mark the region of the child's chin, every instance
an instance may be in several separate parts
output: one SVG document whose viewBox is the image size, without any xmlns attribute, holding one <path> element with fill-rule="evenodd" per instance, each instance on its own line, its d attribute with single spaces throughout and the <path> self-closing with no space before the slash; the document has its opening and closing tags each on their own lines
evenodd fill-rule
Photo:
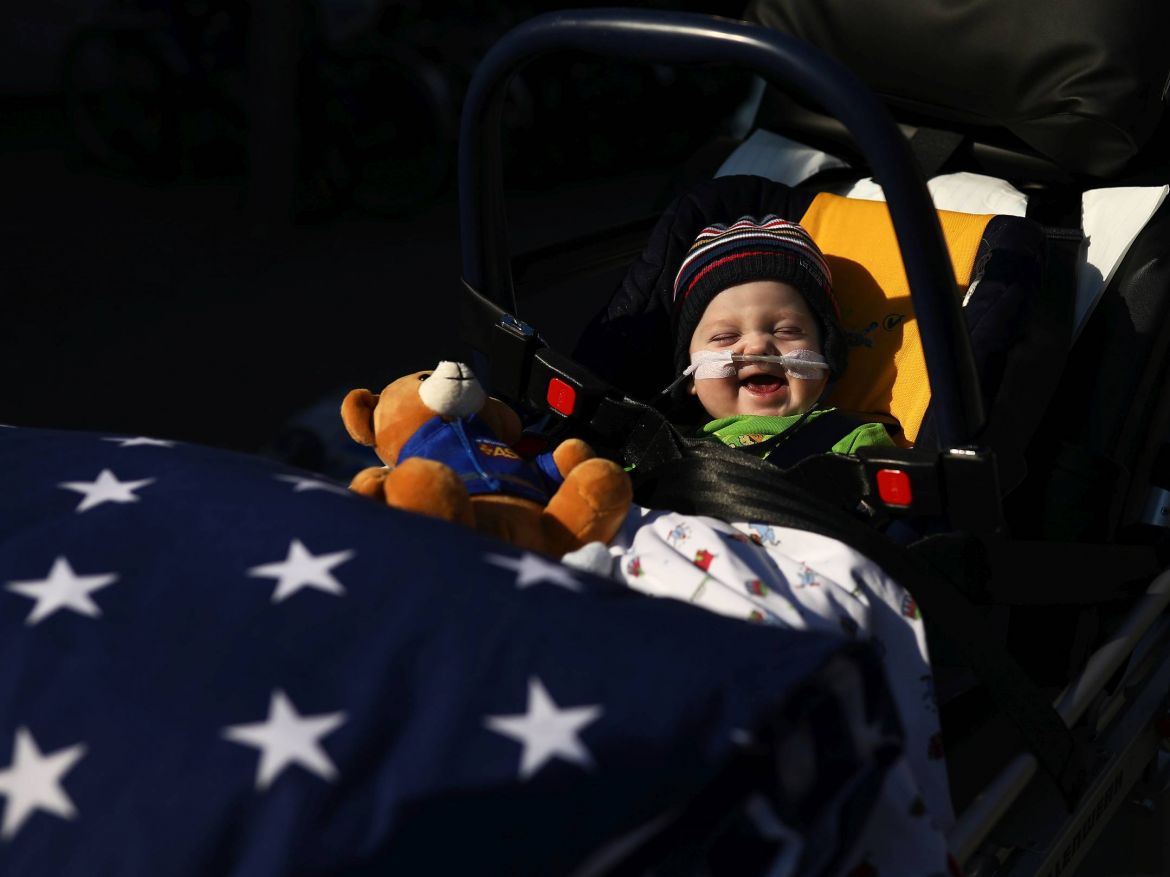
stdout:
<svg viewBox="0 0 1170 877">
<path fill-rule="evenodd" d="M 788 393 L 773 394 L 769 397 L 763 397 L 753 394 L 742 394 L 739 401 L 739 408 L 745 413 L 772 416 L 784 416 L 794 411 L 794 406 Z"/>
<path fill-rule="evenodd" d="M 796 413 L 796 411 L 789 408 L 789 406 L 766 406 L 753 413 L 766 416 L 781 417 Z"/>
</svg>

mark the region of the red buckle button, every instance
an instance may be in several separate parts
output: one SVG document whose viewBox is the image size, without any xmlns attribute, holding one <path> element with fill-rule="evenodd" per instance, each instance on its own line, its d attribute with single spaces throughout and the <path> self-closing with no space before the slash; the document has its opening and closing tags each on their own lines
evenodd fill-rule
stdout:
<svg viewBox="0 0 1170 877">
<path fill-rule="evenodd" d="M 576 390 L 570 385 L 558 378 L 552 378 L 549 382 L 546 397 L 548 404 L 556 411 L 566 416 L 572 414 L 576 403 Z"/>
<path fill-rule="evenodd" d="M 876 472 L 876 481 L 878 494 L 882 502 L 888 506 L 909 507 L 913 500 L 913 494 L 910 479 L 906 472 L 894 469 L 881 469 Z"/>
</svg>

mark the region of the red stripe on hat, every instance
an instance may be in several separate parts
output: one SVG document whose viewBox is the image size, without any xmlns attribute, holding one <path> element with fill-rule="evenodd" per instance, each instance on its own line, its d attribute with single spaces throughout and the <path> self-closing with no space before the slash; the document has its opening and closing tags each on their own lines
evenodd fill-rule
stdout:
<svg viewBox="0 0 1170 877">
<path fill-rule="evenodd" d="M 690 293 L 696 283 L 712 270 L 722 265 L 740 258 L 763 255 L 776 255 L 776 249 L 758 251 L 745 251 L 726 256 L 711 263 L 702 269 L 691 281 L 683 292 L 681 297 L 676 300 L 675 305 L 679 306 Z"/>
</svg>

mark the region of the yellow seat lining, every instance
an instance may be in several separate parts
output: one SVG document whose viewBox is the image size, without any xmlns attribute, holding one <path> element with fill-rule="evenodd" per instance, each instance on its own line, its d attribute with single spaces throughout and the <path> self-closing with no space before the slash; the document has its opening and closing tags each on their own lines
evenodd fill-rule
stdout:
<svg viewBox="0 0 1170 877">
<path fill-rule="evenodd" d="M 835 383 L 826 402 L 864 418 L 887 419 L 891 415 L 896 422 L 889 430 L 902 445 L 914 443 L 930 400 L 930 390 L 920 337 L 901 255 L 886 203 L 819 193 L 800 221 L 826 255 L 849 346 L 849 361 L 845 374 Z M 956 296 L 963 296 L 969 284 L 978 248 L 992 215 L 937 211 L 954 272 Z"/>
</svg>

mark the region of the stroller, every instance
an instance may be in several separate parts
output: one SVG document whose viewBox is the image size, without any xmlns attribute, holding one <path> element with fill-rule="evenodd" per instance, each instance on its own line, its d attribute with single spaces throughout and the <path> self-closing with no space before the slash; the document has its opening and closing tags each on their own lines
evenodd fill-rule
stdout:
<svg viewBox="0 0 1170 877">
<path fill-rule="evenodd" d="M 930 150 L 948 167 L 998 158 L 1042 222 L 937 211 L 904 137 L 866 86 L 805 42 L 752 26 L 699 16 L 594 11 L 543 15 L 507 34 L 481 63 L 467 99 L 459 150 L 466 330 L 485 384 L 533 417 L 551 438 L 576 432 L 635 468 L 639 503 L 719 518 L 766 520 L 829 537 L 867 556 L 912 593 L 928 621 L 956 819 L 946 838 L 955 870 L 971 875 L 1071 873 L 1120 804 L 1133 794 L 1159 799 L 1170 662 L 1162 449 L 1167 423 L 1163 205 L 1139 231 L 1092 311 L 1079 322 L 1070 293 L 1080 232 L 1066 197 L 1084 186 L 1055 171 L 1038 187 L 1038 156 L 941 135 Z M 3 429 L 0 454 L 13 480 L 0 507 L 0 871 L 12 873 L 372 873 L 395 869 L 510 873 L 868 873 L 853 836 L 900 770 L 900 722 L 870 648 L 835 637 L 742 624 L 507 549 L 478 535 L 361 501 L 327 480 L 256 459 L 151 439 Z M 784 137 L 802 160 L 840 148 L 856 169 L 811 180 L 722 182 L 831 225 L 839 208 L 877 215 L 887 246 L 900 245 L 913 308 L 886 328 L 889 298 L 877 298 L 854 347 L 896 359 L 885 388 L 904 446 L 853 458 L 808 457 L 784 469 L 686 444 L 647 400 L 667 382 L 631 369 L 609 308 L 584 333 L 575 358 L 549 348 L 517 309 L 504 216 L 497 135 L 506 77 L 532 55 L 569 48 L 677 63 L 731 62 L 798 89 L 845 123 L 857 147 L 838 147 L 823 117 L 788 113 Z M 661 227 L 667 253 L 704 214 L 683 205 L 644 225 L 544 254 L 556 266 L 610 264 L 639 252 Z M 858 199 L 859 154 L 880 182 L 890 207 Z M 654 271 L 631 271 L 628 304 L 666 273 L 668 258 Z M 952 228 L 967 232 L 969 271 L 956 277 Z M 1079 432 L 1062 416 L 1071 397 L 1094 408 Z M 812 783 L 793 783 L 792 765 L 812 766 Z M 1075 171 L 1101 178 L 1119 171 L 1115 163 Z M 652 310 L 632 314 L 641 328 L 661 322 Z M 852 199 L 818 191 L 848 184 Z M 901 342 L 882 352 L 877 331 Z M 783 99 L 767 95 L 760 121 Z"/>
<path fill-rule="evenodd" d="M 1091 132 L 1113 108 L 1091 105 L 1082 124 L 1025 118 L 1008 133 L 954 104 L 933 83 L 935 107 L 896 92 L 914 85 L 870 63 L 910 136 L 908 143 L 855 81 L 800 43 L 712 19 L 568 12 L 534 22 L 502 40 L 481 68 L 464 116 L 460 158 L 467 330 L 494 391 L 550 415 L 553 433 L 582 433 L 636 469 L 636 502 L 733 520 L 769 520 L 833 536 L 875 558 L 923 607 L 941 675 L 939 692 L 957 823 L 949 834 L 950 847 L 967 874 L 1070 874 L 1120 804 L 1132 797 L 1159 800 L 1170 667 L 1166 625 L 1167 425 L 1164 240 L 1165 124 L 1145 154 L 1138 148 L 1154 133 L 1159 105 L 1121 130 Z M 748 66 L 770 83 L 757 102 L 756 132 L 723 162 L 719 175 L 644 224 L 650 244 L 607 307 L 581 335 L 573 360 L 545 346 L 534 328 L 517 318 L 495 142 L 500 83 L 527 55 L 567 48 L 668 62 L 722 62 Z M 831 402 L 868 415 L 893 413 L 903 429 L 903 450 L 863 451 L 856 460 L 806 458 L 777 477 L 763 466 L 700 458 L 644 403 L 673 377 L 652 365 L 670 361 L 662 346 L 667 316 L 655 311 L 654 286 L 673 276 L 690 241 L 712 215 L 713 204 L 734 216 L 774 211 L 808 224 L 830 257 L 871 268 L 863 249 L 895 242 L 885 224 L 896 229 L 917 324 L 873 359 L 865 358 L 901 307 L 886 297 L 855 308 L 851 354 L 862 354 L 869 393 L 841 385 Z M 758 20 L 866 61 L 864 26 L 766 0 L 753 7 Z M 574 261 L 570 242 L 516 260 L 529 273 L 546 279 L 560 263 L 601 268 L 629 246 L 630 228 L 582 241 Z M 1143 88 L 1160 86 L 1165 64 L 1140 61 Z M 842 204 L 836 194 L 888 198 L 888 213 L 869 202 Z M 956 232 L 969 214 L 999 213 L 970 233 Z M 929 381 L 927 401 L 924 369 L 903 351 L 920 340 Z M 845 224 L 861 244 L 822 240 Z M 868 507 L 868 527 L 847 512 L 859 502 Z M 954 281 L 938 227 L 942 222 L 955 266 Z M 743 169 L 781 182 L 736 180 Z"/>
</svg>

